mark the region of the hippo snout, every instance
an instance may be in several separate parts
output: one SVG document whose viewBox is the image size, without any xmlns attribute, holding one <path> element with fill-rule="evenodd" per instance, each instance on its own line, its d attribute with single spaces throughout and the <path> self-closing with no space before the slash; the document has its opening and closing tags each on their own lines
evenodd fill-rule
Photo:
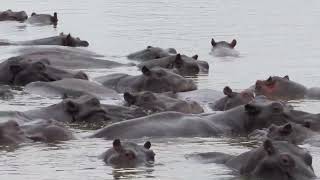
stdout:
<svg viewBox="0 0 320 180">
<path fill-rule="evenodd" d="M 260 80 L 257 80 L 255 84 L 255 89 L 257 90 L 261 90 L 262 88 L 262 84 L 264 83 Z"/>
<path fill-rule="evenodd" d="M 90 46 L 89 45 L 88 41 L 81 41 L 80 44 L 80 46 L 86 47 Z"/>
</svg>

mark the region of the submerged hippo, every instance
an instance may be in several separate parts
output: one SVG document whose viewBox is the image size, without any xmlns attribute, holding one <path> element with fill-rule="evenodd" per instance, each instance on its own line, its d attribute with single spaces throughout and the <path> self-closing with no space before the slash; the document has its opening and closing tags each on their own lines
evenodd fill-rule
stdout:
<svg viewBox="0 0 320 180">
<path fill-rule="evenodd" d="M 170 54 L 175 54 L 178 52 L 173 48 L 164 49 L 157 47 L 148 46 L 147 48 L 140 51 L 135 52 L 131 54 L 127 55 L 127 58 L 133 60 L 138 60 L 143 61 L 155 59 L 166 57 L 172 55 Z"/>
<path fill-rule="evenodd" d="M 137 66 L 141 69 L 144 66 L 149 68 L 158 67 L 166 68 L 170 69 L 174 69 L 175 72 L 181 75 L 195 75 L 201 72 L 203 73 L 207 73 L 209 69 L 209 66 L 207 62 L 203 61 L 199 61 L 197 60 L 198 56 L 196 55 L 192 57 L 190 57 L 183 55 L 178 54 L 176 55 L 172 55 L 165 57 L 148 61 L 142 63 Z"/>
<path fill-rule="evenodd" d="M 150 149 L 152 144 L 148 141 L 142 146 L 132 142 L 127 142 L 121 143 L 120 139 L 117 139 L 113 141 L 113 147 L 109 149 L 104 153 L 100 156 L 106 164 L 113 166 L 117 168 L 132 168 L 141 165 L 148 165 L 154 163 L 155 157 L 155 153 Z"/>
<path fill-rule="evenodd" d="M 4 146 L 17 145 L 26 142 L 30 141 L 23 132 L 19 125 L 16 121 L 11 120 L 9 121 L 0 123 L 0 146 Z"/>
<path fill-rule="evenodd" d="M 229 43 L 225 41 L 221 41 L 217 42 L 212 38 L 211 42 L 212 48 L 212 54 L 216 56 L 222 57 L 227 56 L 239 56 L 239 53 L 233 48 L 237 45 L 237 41 L 234 39 Z"/>
<path fill-rule="evenodd" d="M 288 75 L 287 75 L 283 77 L 275 76 L 270 76 L 268 79 L 264 80 L 257 80 L 255 86 L 255 93 L 258 95 L 262 95 L 266 96 L 271 99 L 278 99 L 291 100 L 307 98 L 314 99 L 320 99 L 320 88 L 315 87 L 313 88 L 307 88 L 303 85 L 296 82 L 290 80 Z"/>
<path fill-rule="evenodd" d="M 40 81 L 44 81 L 46 82 L 59 80 L 65 78 L 69 78 L 88 79 L 87 75 L 81 71 L 77 72 L 73 72 L 60 69 L 51 66 L 49 62 L 44 60 L 40 61 L 29 61 L 28 59 L 24 59 L 20 57 L 12 57 L 5 61 L 0 64 L 0 84 L 14 85 L 23 86 L 31 82 Z"/>
<path fill-rule="evenodd" d="M 142 108 L 148 111 L 155 112 L 173 111 L 185 113 L 189 113 L 194 114 L 203 113 L 204 111 L 201 106 L 197 103 L 193 101 L 185 101 L 170 97 L 164 94 L 158 94 L 147 91 L 143 92 L 137 93 L 127 93 L 129 92 L 124 93 L 124 98 L 127 103 L 129 106 L 134 105 Z"/>
<path fill-rule="evenodd" d="M 253 92 L 245 90 L 239 93 L 240 92 L 233 92 L 231 88 L 227 86 L 223 89 L 223 92 L 226 96 L 220 99 L 212 104 L 210 104 L 210 108 L 211 108 L 215 111 L 223 111 L 231 109 L 240 105 L 246 104 L 253 100 L 254 98 L 254 96 Z"/>
<path fill-rule="evenodd" d="M 253 102 L 216 114 L 208 115 L 204 116 L 200 115 L 191 115 L 175 112 L 165 112 L 152 115 L 123 122 L 115 123 L 100 130 L 93 134 L 91 137 L 96 137 L 109 139 L 118 138 L 126 138 L 157 137 L 190 137 L 201 136 L 203 137 L 224 135 L 229 136 L 237 136 L 241 135 L 246 136 L 256 129 L 261 129 L 270 126 L 272 123 L 277 124 L 284 124 L 290 120 L 286 113 L 286 107 L 282 104 L 278 102 L 264 103 L 257 103 L 253 101 Z"/>
<path fill-rule="evenodd" d="M 80 40 L 79 38 L 75 38 L 70 35 L 71 34 L 66 35 L 62 33 L 58 36 L 56 36 L 45 38 L 33 40 L 24 41 L 10 42 L 0 42 L 0 45 L 54 45 L 61 46 L 80 47 L 88 47 L 89 45 L 90 44 L 86 41 Z"/>
<path fill-rule="evenodd" d="M 57 25 L 58 19 L 56 11 L 55 13 L 54 11 L 53 16 L 49 14 L 36 14 L 34 11 L 28 19 L 27 18 L 27 23 L 33 24 L 50 25 Z"/>
<path fill-rule="evenodd" d="M 0 21 L 17 21 L 21 22 L 25 21 L 28 17 L 28 16 L 25 11 L 19 11 L 15 12 L 9 9 L 9 10 L 4 11 L 0 11 Z"/>
<path fill-rule="evenodd" d="M 100 77 L 94 79 L 99 82 L 105 86 L 114 89 L 119 93 L 130 92 L 134 92 L 149 91 L 158 93 L 171 91 L 176 92 L 180 92 L 189 91 L 197 89 L 197 88 L 193 81 L 189 79 L 187 79 L 168 70 L 163 68 L 158 68 L 158 67 L 150 69 L 146 67 L 142 67 L 141 72 L 142 70 L 142 75 L 133 76 L 126 74 L 118 73 Z"/>
<path fill-rule="evenodd" d="M 216 152 L 202 153 L 190 156 L 207 162 L 213 162 L 223 164 L 237 171 L 240 175 L 245 177 L 262 179 L 269 180 L 305 180 L 314 179 L 316 176 L 313 170 L 312 163 L 312 156 L 308 152 L 301 148 L 285 141 L 277 141 L 265 140 L 263 145 L 257 148 L 247 152 L 241 154 L 237 156 Z"/>
</svg>

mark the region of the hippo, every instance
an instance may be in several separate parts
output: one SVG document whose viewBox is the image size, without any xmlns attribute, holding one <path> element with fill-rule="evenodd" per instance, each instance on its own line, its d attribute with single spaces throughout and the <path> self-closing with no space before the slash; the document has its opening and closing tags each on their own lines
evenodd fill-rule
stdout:
<svg viewBox="0 0 320 180">
<path fill-rule="evenodd" d="M 314 179 L 316 176 L 313 169 L 312 164 L 312 156 L 308 152 L 301 148 L 293 144 L 289 143 L 285 141 L 273 141 L 268 139 L 264 141 L 260 147 L 254 149 L 236 156 L 223 153 L 215 152 L 202 153 L 189 155 L 188 158 L 193 158 L 207 162 L 213 162 L 226 165 L 236 171 L 242 176 L 246 178 L 255 178 L 269 180 L 305 180 Z"/>
<path fill-rule="evenodd" d="M 87 80 L 88 78 L 85 73 L 81 71 L 77 72 L 73 72 L 52 67 L 48 61 L 29 61 L 28 59 L 24 59 L 19 57 L 12 57 L 5 61 L 0 64 L 0 83 L 10 85 L 24 86 L 31 82 L 40 81 L 44 81 L 46 82 L 59 80 L 65 78 L 72 78 L 83 79 Z"/>
<path fill-rule="evenodd" d="M 48 25 L 52 25 L 56 26 L 58 21 L 57 13 L 55 12 L 54 11 L 53 16 L 49 14 L 36 14 L 34 11 L 28 19 L 27 18 L 27 23 L 34 24 Z"/>
<path fill-rule="evenodd" d="M 71 36 L 71 34 L 66 35 L 62 33 L 58 36 L 56 36 L 44 38 L 33 40 L 24 41 L 10 42 L 6 41 L 0 42 L 0 45 L 24 45 L 22 46 L 31 45 L 54 45 L 61 46 L 80 47 L 88 47 L 89 45 L 90 44 L 86 41 L 80 40 L 79 38 L 75 38 Z"/>
<path fill-rule="evenodd" d="M 5 100 L 13 99 L 14 98 L 14 94 L 10 87 L 11 86 L 5 85 L 0 85 L 0 99 Z"/>
<path fill-rule="evenodd" d="M 21 144 L 21 143 L 30 142 L 31 140 L 27 138 L 17 122 L 12 120 L 8 120 L 10 121 L 2 122 L 0 124 L 0 146 L 15 146 Z"/>
<path fill-rule="evenodd" d="M 157 47 L 148 46 L 147 48 L 140 51 L 135 52 L 131 54 L 127 55 L 127 58 L 131 60 L 135 60 L 144 61 L 161 58 L 169 56 L 172 54 L 176 54 L 178 52 L 173 48 L 164 49 Z"/>
<path fill-rule="evenodd" d="M 34 60 L 36 61 L 43 60 L 49 61 L 51 65 L 64 69 L 85 69 L 92 68 L 96 69 L 105 68 L 112 68 L 126 66 L 133 66 L 133 63 L 127 64 L 123 64 L 103 59 L 99 59 L 98 57 L 104 57 L 101 55 L 96 54 L 93 52 L 87 51 L 83 49 L 78 49 L 62 46 L 58 47 L 27 47 L 22 49 L 17 53 L 21 53 L 19 56 L 25 59 Z"/>
<path fill-rule="evenodd" d="M 87 94 L 93 95 L 99 98 L 100 99 L 120 99 L 120 97 L 117 92 L 112 89 L 110 89 L 99 84 L 94 82 L 80 79 L 70 78 L 64 78 L 64 79 L 56 81 L 50 82 L 36 82 L 30 83 L 26 85 L 24 90 L 29 93 L 41 95 L 47 97 L 57 96 L 62 97 L 78 97 Z"/>
<path fill-rule="evenodd" d="M 28 17 L 28 16 L 25 11 L 19 11 L 15 12 L 9 9 L 9 10 L 4 11 L 0 11 L 0 21 L 17 21 L 21 22 L 25 21 Z"/>
<path fill-rule="evenodd" d="M 176 92 L 180 92 L 189 91 L 197 89 L 197 87 L 193 81 L 189 79 L 185 79 L 185 78 L 170 71 L 166 69 L 157 67 L 153 68 L 142 67 L 141 72 L 142 70 L 142 75 L 133 76 L 126 74 L 118 73 L 100 77 L 94 79 L 105 86 L 113 89 L 120 93 L 129 92 L 151 91 L 152 92 L 158 93 L 171 91 Z"/>
<path fill-rule="evenodd" d="M 145 92 L 133 93 L 125 92 L 124 94 L 124 98 L 126 102 L 129 106 L 134 105 L 140 107 L 141 107 L 147 111 L 151 111 L 151 113 L 157 112 L 172 111 L 180 112 L 188 114 L 189 113 L 194 114 L 203 113 L 204 111 L 202 107 L 197 103 L 193 101 L 185 101 L 170 97 L 164 94 L 158 94 L 147 91 L 143 91 Z"/>
<path fill-rule="evenodd" d="M 109 149 L 100 156 L 107 165 L 110 165 L 116 168 L 131 168 L 136 167 L 140 165 L 150 165 L 154 163 L 155 159 L 155 153 L 150 149 L 152 144 L 148 141 L 142 146 L 132 142 L 126 142 L 122 143 L 119 139 L 115 139 L 113 142 L 113 147 Z"/>
<path fill-rule="evenodd" d="M 283 124 L 289 122 L 290 120 L 286 113 L 286 107 L 280 102 L 276 102 L 262 103 L 253 101 L 248 104 L 215 114 L 202 116 L 203 115 L 193 115 L 176 112 L 164 112 L 151 115 L 144 117 L 112 124 L 99 130 L 89 137 L 106 138 L 104 139 L 123 138 L 130 139 L 130 138 L 153 137 L 207 137 L 224 135 L 225 136 L 246 136 L 256 129 L 261 129 L 270 126 L 272 123 L 277 124 Z"/>
<path fill-rule="evenodd" d="M 177 55 L 172 55 L 161 58 L 156 59 L 147 61 L 140 64 L 138 66 L 140 69 L 145 66 L 146 67 L 151 68 L 156 67 L 160 67 L 164 68 L 173 69 L 176 73 L 184 76 L 185 75 L 195 75 L 201 72 L 202 73 L 208 73 L 209 67 L 208 63 L 204 61 L 199 61 L 197 60 L 198 56 L 196 55 L 192 57 L 189 57 L 184 55 L 176 54 Z"/>
<path fill-rule="evenodd" d="M 223 111 L 231 109 L 240 105 L 246 104 L 253 100 L 254 99 L 254 95 L 251 91 L 247 91 L 245 90 L 239 93 L 240 92 L 233 92 L 231 88 L 228 86 L 226 86 L 223 90 L 223 92 L 226 96 L 220 99 L 209 106 L 209 107 L 215 111 Z"/>
<path fill-rule="evenodd" d="M 233 48 L 237 45 L 237 41 L 234 39 L 229 43 L 225 41 L 221 41 L 217 42 L 212 38 L 211 42 L 212 48 L 212 54 L 219 57 L 229 56 L 233 56 L 235 57 L 239 56 L 239 53 Z"/>
<path fill-rule="evenodd" d="M 283 77 L 275 76 L 270 76 L 268 79 L 264 80 L 257 80 L 255 86 L 255 93 L 258 95 L 262 95 L 266 96 L 271 99 L 295 100 L 304 98 L 313 99 L 320 99 L 320 88 L 316 87 L 308 88 L 303 85 L 293 81 L 291 81 L 288 75 L 287 75 Z"/>
</svg>

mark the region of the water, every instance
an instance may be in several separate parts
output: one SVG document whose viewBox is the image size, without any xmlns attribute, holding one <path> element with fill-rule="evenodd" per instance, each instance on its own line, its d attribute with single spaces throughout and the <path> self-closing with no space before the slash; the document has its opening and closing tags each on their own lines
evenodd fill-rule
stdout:
<svg viewBox="0 0 320 180">
<path fill-rule="evenodd" d="M 24 10 L 30 15 L 33 11 L 41 13 L 49 13 L 58 12 L 59 22 L 57 29 L 47 26 L 32 26 L 14 22 L 0 22 L 0 39 L 25 40 L 50 36 L 65 32 L 89 41 L 90 45 L 89 49 L 98 53 L 105 55 L 107 59 L 120 62 L 128 62 L 124 55 L 144 48 L 149 45 L 163 47 L 174 47 L 181 53 L 188 55 L 199 54 L 199 59 L 208 61 L 210 65 L 210 72 L 208 76 L 202 76 L 196 79 L 199 88 L 209 88 L 219 90 L 227 85 L 235 89 L 245 89 L 254 83 L 256 79 L 264 79 L 271 75 L 283 76 L 288 74 L 291 79 L 302 83 L 309 87 L 320 86 L 320 73 L 318 73 L 320 62 L 319 40 L 320 24 L 318 19 L 320 15 L 320 1 L 316 0 L 303 1 L 299 0 L 266 1 L 242 0 L 231 0 L 227 1 L 213 0 L 181 1 L 157 0 L 139 0 L 135 1 L 125 0 L 66 0 L 62 1 L 52 0 L 1 0 L 2 9 Z M 221 165 L 211 164 L 202 164 L 185 158 L 186 154 L 211 151 L 227 152 L 231 154 L 238 154 L 250 149 L 251 143 L 241 140 L 235 140 L 223 138 L 205 138 L 151 139 L 156 156 L 156 164 L 152 167 L 142 167 L 135 169 L 112 169 L 96 157 L 110 147 L 112 142 L 99 139 L 81 139 L 92 132 L 74 130 L 80 139 L 59 144 L 36 144 L 24 146 L 16 150 L 0 152 L 0 179 L 34 179 L 49 180 L 64 179 L 68 180 L 109 179 L 220 179 L 230 179 L 234 177 L 231 170 Z M 56 103 L 60 99 L 51 99 L 23 93 L 17 91 L 16 99 L 6 101 L 0 101 L 1 110 L 28 110 Z M 217 40 L 225 40 L 230 41 L 235 38 L 238 42 L 236 49 L 241 55 L 237 58 L 231 57 L 221 58 L 213 57 L 210 53 L 211 46 L 210 41 L 213 36 Z M 131 67 L 126 69 L 120 68 L 104 70 L 85 70 L 92 78 L 101 75 L 117 72 L 126 72 L 130 74 L 138 74 L 137 70 Z M 311 112 L 319 112 L 320 106 L 319 101 L 306 101 L 293 102 L 296 108 Z M 313 154 L 315 171 L 319 176 L 320 164 L 320 148 L 304 145 Z M 0 47 L 0 59 L 4 59 L 15 54 L 14 47 Z M 136 142 L 143 143 L 146 139 L 141 139 Z"/>
</svg>

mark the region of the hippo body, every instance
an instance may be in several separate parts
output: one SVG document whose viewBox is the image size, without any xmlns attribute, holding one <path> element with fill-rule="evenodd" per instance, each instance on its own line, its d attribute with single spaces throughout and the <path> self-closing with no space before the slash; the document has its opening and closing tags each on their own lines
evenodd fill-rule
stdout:
<svg viewBox="0 0 320 180">
<path fill-rule="evenodd" d="M 161 58 L 150 60 L 142 63 L 137 66 L 141 69 L 144 66 L 148 68 L 159 67 L 171 69 L 174 69 L 174 71 L 181 75 L 195 75 L 199 73 L 208 73 L 209 68 L 209 64 L 207 62 L 203 61 L 198 61 L 197 58 L 198 56 L 189 57 L 184 55 L 176 54 L 178 55 L 172 55 Z"/>
<path fill-rule="evenodd" d="M 17 21 L 21 22 L 25 21 L 28 17 L 28 16 L 25 11 L 19 11 L 15 12 L 9 9 L 9 10 L 4 11 L 0 11 L 0 21 Z"/>
<path fill-rule="evenodd" d="M 133 60 L 143 61 L 147 61 L 149 60 L 161 58 L 169 56 L 172 54 L 176 54 L 177 53 L 175 49 L 173 48 L 164 49 L 157 47 L 148 46 L 147 48 L 140 51 L 135 52 L 131 54 L 127 55 L 127 58 Z"/>
<path fill-rule="evenodd" d="M 53 15 L 47 14 L 40 14 L 32 13 L 30 17 L 28 18 L 26 22 L 32 24 L 49 25 L 57 25 L 58 19 L 57 14 L 55 11 Z"/>
<path fill-rule="evenodd" d="M 171 97 L 166 94 L 154 93 L 146 91 L 145 92 L 135 93 L 124 93 L 124 98 L 127 103 L 129 106 L 134 105 L 142 108 L 146 110 L 147 111 L 151 111 L 151 113 L 158 112 L 171 111 L 180 112 L 188 114 L 190 113 L 193 114 L 203 113 L 204 111 L 200 105 L 194 101 L 186 101 L 173 98 L 174 94 L 171 95 Z"/>
<path fill-rule="evenodd" d="M 155 158 L 155 153 L 150 149 L 152 144 L 148 141 L 142 146 L 132 142 L 126 142 L 122 143 L 119 139 L 117 139 L 113 141 L 113 147 L 109 149 L 101 155 L 101 157 L 106 164 L 118 168 L 132 168 L 141 165 L 146 165 L 151 164 L 154 162 Z"/>
<path fill-rule="evenodd" d="M 212 38 L 211 43 L 212 47 L 212 51 L 211 51 L 213 55 L 219 57 L 224 57 L 229 56 L 238 57 L 240 53 L 233 49 L 236 46 L 237 42 L 235 39 L 231 40 L 233 41 L 229 43 L 225 41 L 221 41 L 217 42 Z"/>
<path fill-rule="evenodd" d="M 4 42 L 0 42 L 0 45 L 25 45 L 23 46 L 32 45 L 54 45 L 61 46 L 80 47 L 85 47 L 89 46 L 89 43 L 86 41 L 80 40 L 79 38 L 75 38 L 70 35 L 71 34 L 65 35 L 62 33 L 58 36 L 56 36 L 45 38 L 33 40 L 24 41 L 10 42 L 6 41 Z"/>
<path fill-rule="evenodd" d="M 132 92 L 149 91 L 158 93 L 171 91 L 176 92 L 181 92 L 193 90 L 197 88 L 192 80 L 186 79 L 181 76 L 169 71 L 169 70 L 161 68 L 156 68 L 148 69 L 147 67 L 143 67 L 142 70 L 143 75 L 133 76 L 121 73 L 113 74 L 96 78 L 95 80 L 99 82 L 105 86 L 115 90 L 120 93 L 128 92 Z"/>
<path fill-rule="evenodd" d="M 265 140 L 262 146 L 236 156 L 229 155 L 224 153 L 214 152 L 195 154 L 190 157 L 195 158 L 208 162 L 212 162 L 224 164 L 232 169 L 237 171 L 240 175 L 245 177 L 262 179 L 275 180 L 307 180 L 312 179 L 316 177 L 312 166 L 312 156 L 308 152 L 301 148 L 285 141 L 277 141 Z"/>
<path fill-rule="evenodd" d="M 59 80 L 65 78 L 69 78 L 88 79 L 87 75 L 81 71 L 75 72 L 64 70 L 51 66 L 50 63 L 44 60 L 42 61 L 29 61 L 28 59 L 24 59 L 20 57 L 12 57 L 5 61 L 0 64 L 0 84 L 14 85 L 23 86 L 31 82 L 40 81 L 44 81 L 46 82 Z"/>
</svg>

